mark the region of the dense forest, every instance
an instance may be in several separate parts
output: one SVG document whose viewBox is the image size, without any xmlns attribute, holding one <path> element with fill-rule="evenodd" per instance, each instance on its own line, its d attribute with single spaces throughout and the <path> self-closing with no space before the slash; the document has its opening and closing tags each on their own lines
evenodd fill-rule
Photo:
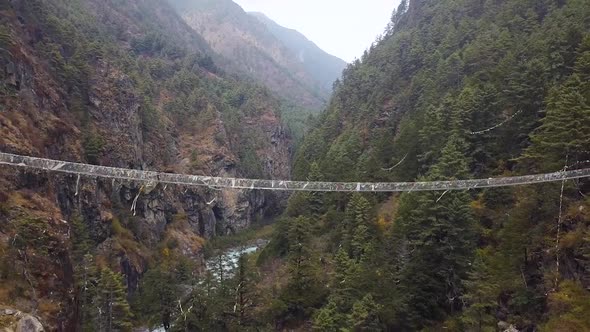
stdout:
<svg viewBox="0 0 590 332">
<path fill-rule="evenodd" d="M 250 204 L 272 205 L 272 224 L 240 233 L 229 228 L 220 201 L 231 201 L 231 194 L 178 189 L 182 204 L 169 199 L 163 187 L 115 189 L 97 181 L 84 183 L 79 196 L 76 179 L 57 180 L 34 174 L 12 174 L 0 173 L 0 217 L 0 304 L 32 312 L 56 330 L 97 331 L 131 331 L 137 328 L 177 331 L 590 331 L 590 185 L 588 180 L 447 192 L 412 192 L 397 194 L 294 193 L 282 209 L 280 196 L 265 200 L 248 191 Z M 266 153 L 280 149 L 261 126 L 243 126 L 271 116 L 279 122 L 285 104 L 265 88 L 224 68 L 204 39 L 193 33 L 171 9 L 148 0 L 103 2 L 91 0 L 62 1 L 26 0 L 0 6 L 0 51 L 27 56 L 32 44 L 52 80 L 42 100 L 55 100 L 52 94 L 63 94 L 63 105 L 77 129 L 72 131 L 78 142 L 68 149 L 22 135 L 0 135 L 1 149 L 127 167 L 148 167 L 188 173 L 253 177 L 289 176 L 307 181 L 429 181 L 500 177 L 577 169 L 590 166 L 590 4 L 584 0 L 402 0 L 380 38 L 336 80 L 330 101 L 294 153 L 292 167 L 265 162 Z M 109 133 L 95 113 L 97 72 L 119 78 L 110 91 L 131 90 L 140 101 L 143 158 L 129 158 Z M 220 249 L 259 237 L 269 237 L 264 249 L 237 258 L 237 268 L 227 272 Z M 4 70 L 0 93 L 9 111 L 16 108 L 25 80 L 16 84 L 12 70 Z M 178 137 L 188 142 L 179 159 L 167 153 Z M 19 127 L 19 117 L 4 118 L 0 113 L 5 128 Z M 32 142 L 24 148 L 13 145 L 12 136 Z M 204 210 L 218 221 L 209 232 Z M 163 225 L 151 226 L 156 213 L 165 214 Z M 270 217 L 260 206 L 254 215 Z M 207 130 L 213 123 L 222 128 L 215 133 Z M 42 219 L 54 214 L 50 228 Z M 88 202 L 101 198 L 98 208 Z M 133 207 L 139 200 L 138 217 Z"/>
<path fill-rule="evenodd" d="M 384 33 L 362 57 L 346 69 L 318 126 L 298 151 L 294 169 L 294 177 L 344 181 L 400 181 L 481 178 L 547 172 L 586 166 L 590 155 L 590 7 L 587 1 L 416 1 L 401 3 Z M 521 331 L 589 331 L 590 250 L 588 181 L 572 181 L 564 183 L 444 193 L 407 193 L 397 196 L 304 195 L 291 197 L 286 225 L 306 221 L 317 225 L 309 230 L 310 249 L 324 266 L 316 266 L 321 284 L 303 283 L 309 298 L 299 289 L 286 288 L 280 319 L 286 324 L 310 318 L 316 330 L 449 330 L 490 331 L 515 329 Z M 289 244 L 276 252 L 295 257 L 297 243 L 278 234 L 275 243 Z M 310 302 L 293 301 L 295 294 Z M 292 275 L 289 282 L 298 283 Z"/>
</svg>

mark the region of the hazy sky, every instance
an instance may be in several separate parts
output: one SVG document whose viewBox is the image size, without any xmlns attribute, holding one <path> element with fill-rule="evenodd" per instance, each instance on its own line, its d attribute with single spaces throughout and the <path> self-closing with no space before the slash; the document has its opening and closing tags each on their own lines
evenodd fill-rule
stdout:
<svg viewBox="0 0 590 332">
<path fill-rule="evenodd" d="M 400 0 L 233 0 L 247 11 L 260 11 L 279 24 L 286 27 L 298 30 L 324 50 L 343 59 L 348 62 L 361 55 L 384 29 L 388 22 L 394 9 L 398 6 Z"/>
</svg>

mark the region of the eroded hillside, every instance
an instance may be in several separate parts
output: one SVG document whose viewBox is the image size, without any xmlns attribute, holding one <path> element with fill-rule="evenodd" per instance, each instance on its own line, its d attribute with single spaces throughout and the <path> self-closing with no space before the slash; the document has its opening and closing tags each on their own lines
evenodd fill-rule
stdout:
<svg viewBox="0 0 590 332">
<path fill-rule="evenodd" d="M 0 60 L 1 72 L 0 151 L 128 168 L 224 176 L 257 176 L 271 178 L 288 178 L 290 173 L 290 138 L 278 114 L 280 103 L 265 88 L 233 79 L 215 64 L 215 56 L 203 39 L 181 19 L 165 2 L 146 0 L 124 2 L 84 0 L 74 1 L 14 0 L 0 4 Z M 235 192 L 140 185 L 118 181 L 106 181 L 17 171 L 3 167 L 0 171 L 0 251 L 1 269 L 0 303 L 40 315 L 47 328 L 73 330 L 79 325 L 79 268 L 86 260 L 79 252 L 81 246 L 91 246 L 91 266 L 123 273 L 128 294 L 136 293 L 140 277 L 150 265 L 156 264 L 163 255 L 200 262 L 204 239 L 241 230 L 268 213 L 281 202 L 275 195 L 243 191 Z"/>
</svg>

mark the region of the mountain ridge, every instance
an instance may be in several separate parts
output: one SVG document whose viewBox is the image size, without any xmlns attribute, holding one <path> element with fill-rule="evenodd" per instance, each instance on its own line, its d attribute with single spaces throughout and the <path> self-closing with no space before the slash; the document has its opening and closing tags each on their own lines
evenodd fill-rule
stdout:
<svg viewBox="0 0 590 332">
<path fill-rule="evenodd" d="M 16 0 L 0 3 L 0 127 L 0 151 L 132 169 L 214 175 L 226 177 L 246 176 L 284 179 L 290 176 L 291 137 L 281 118 L 281 101 L 266 88 L 250 80 L 237 78 L 223 69 L 206 43 L 166 2 L 155 0 L 108 2 L 93 0 Z M 140 185 L 131 181 L 110 181 L 26 172 L 20 173 L 3 166 L 0 170 L 0 304 L 27 312 L 37 312 L 47 330 L 96 331 L 105 317 L 82 312 L 79 273 L 82 265 L 101 272 L 92 276 L 92 286 L 107 282 L 116 285 L 121 303 L 128 309 L 127 301 L 137 294 L 141 277 L 162 253 L 176 263 L 182 261 L 194 267 L 203 260 L 204 239 L 236 232 L 269 215 L 281 205 L 282 198 L 273 194 L 213 190 L 209 188 L 189 188 L 185 190 L 174 186 Z M 18 244 L 8 241 L 12 235 L 22 239 Z M 26 272 L 28 282 L 19 277 Z M 1 311 L 0 321 L 6 321 Z"/>
<path fill-rule="evenodd" d="M 334 82 L 340 77 L 347 64 L 345 61 L 334 55 L 330 54 L 322 49 L 305 35 L 295 29 L 284 27 L 277 23 L 262 12 L 248 12 L 248 14 L 256 18 L 261 22 L 280 40 L 293 52 L 295 53 L 307 69 L 307 71 L 313 75 L 317 81 L 321 82 L 323 89 L 330 91 Z"/>
<path fill-rule="evenodd" d="M 305 109 L 316 112 L 323 108 L 331 93 L 331 86 L 326 80 L 336 80 L 339 75 L 334 73 L 339 70 L 332 70 L 329 75 L 330 79 L 318 79 L 317 72 L 322 72 L 326 69 L 320 66 L 310 70 L 300 60 L 297 54 L 293 51 L 271 31 L 268 26 L 255 17 L 245 12 L 241 6 L 230 0 L 215 1 L 205 0 L 169 0 L 188 24 L 207 40 L 210 46 L 225 59 L 229 66 L 237 72 L 250 76 L 266 85 L 270 89 L 291 103 Z M 336 61 L 334 57 L 329 61 Z"/>
</svg>

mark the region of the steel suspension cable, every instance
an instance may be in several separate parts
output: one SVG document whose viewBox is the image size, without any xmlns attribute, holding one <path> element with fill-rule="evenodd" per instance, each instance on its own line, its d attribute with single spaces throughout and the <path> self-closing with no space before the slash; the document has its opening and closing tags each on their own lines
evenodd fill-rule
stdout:
<svg viewBox="0 0 590 332">
<path fill-rule="evenodd" d="M 0 165 L 6 165 L 15 167 L 78 175 L 82 176 L 107 178 L 150 183 L 174 184 L 188 186 L 197 186 L 215 188 L 269 190 L 296 191 L 349 192 L 395 192 L 463 190 L 481 188 L 513 186 L 560 181 L 590 177 L 590 168 L 571 170 L 566 170 L 550 173 L 508 177 L 444 181 L 416 182 L 380 182 L 376 183 L 356 182 L 324 182 L 255 179 L 233 178 L 168 173 L 119 168 L 86 164 L 5 153 L 0 153 Z"/>
</svg>

